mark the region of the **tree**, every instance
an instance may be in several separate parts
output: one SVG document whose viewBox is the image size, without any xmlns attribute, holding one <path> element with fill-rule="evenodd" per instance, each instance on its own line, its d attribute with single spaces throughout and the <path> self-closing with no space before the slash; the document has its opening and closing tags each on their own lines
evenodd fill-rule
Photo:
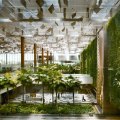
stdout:
<svg viewBox="0 0 120 120">
<path fill-rule="evenodd" d="M 6 89 L 7 87 L 7 100 L 5 101 L 9 102 L 9 89 L 10 87 L 15 88 L 18 83 L 17 79 L 14 79 L 13 74 L 11 73 L 5 73 L 3 79 L 2 80 L 2 84 Z"/>
<path fill-rule="evenodd" d="M 0 89 L 3 89 L 4 87 L 4 77 L 0 77 Z"/>
<path fill-rule="evenodd" d="M 55 75 L 53 81 L 53 89 L 54 89 L 56 93 L 56 97 L 55 102 L 57 105 L 58 92 L 60 85 L 62 85 L 62 81 L 63 83 L 62 78 L 62 74 L 58 71 L 53 71 L 55 72 L 54 75 Z"/>
<path fill-rule="evenodd" d="M 38 77 L 35 81 L 39 83 L 41 82 L 42 84 L 42 90 L 43 102 L 43 106 L 45 101 L 44 94 L 45 89 L 44 91 L 46 84 L 47 86 L 48 80 L 49 82 L 49 77 L 47 73 L 48 71 L 48 67 L 46 66 L 43 66 L 39 67 L 36 73 L 37 73 L 37 77 Z"/>
<path fill-rule="evenodd" d="M 56 100 L 55 100 L 57 104 L 57 100 L 58 88 L 59 84 L 61 81 L 62 80 L 62 76 L 61 71 L 58 70 L 56 65 L 54 65 L 50 67 L 48 72 L 49 78 L 49 84 L 52 91 L 52 103 L 54 103 L 54 91 L 56 91 Z"/>
<path fill-rule="evenodd" d="M 73 105 L 75 100 L 74 99 L 74 94 L 75 90 L 80 89 L 81 82 L 72 76 L 71 75 L 65 78 L 66 82 L 66 86 L 68 91 L 72 92 L 73 96 Z"/>
<path fill-rule="evenodd" d="M 32 83 L 32 79 L 30 78 L 31 72 L 30 70 L 22 69 L 20 73 L 19 74 L 18 80 L 20 83 L 21 85 L 22 83 L 23 89 L 23 102 L 25 102 L 25 98 L 26 86 L 33 84 Z"/>
</svg>

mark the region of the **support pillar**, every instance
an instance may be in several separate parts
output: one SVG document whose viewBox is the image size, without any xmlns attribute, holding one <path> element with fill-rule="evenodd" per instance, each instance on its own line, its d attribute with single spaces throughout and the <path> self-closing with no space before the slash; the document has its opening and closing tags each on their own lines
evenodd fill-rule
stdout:
<svg viewBox="0 0 120 120">
<path fill-rule="evenodd" d="M 50 62 L 52 65 L 52 53 L 50 53 Z"/>
<path fill-rule="evenodd" d="M 104 31 L 102 28 L 97 35 L 97 80 L 96 95 L 97 103 L 102 107 L 103 93 L 103 84 L 104 76 L 103 72 L 105 71 L 103 71 L 104 65 Z"/>
<path fill-rule="evenodd" d="M 109 43 L 107 37 L 107 30 L 104 29 L 104 68 L 103 69 L 104 73 L 103 71 L 104 76 L 103 85 L 103 104 L 102 109 L 103 107 L 103 113 L 105 114 L 109 114 L 111 111 L 109 97 L 109 93 L 108 95 L 109 91 L 109 86 L 108 71 L 108 48 L 109 44 L 108 46 Z"/>
<path fill-rule="evenodd" d="M 24 37 L 21 37 L 21 68 L 24 68 Z"/>
<path fill-rule="evenodd" d="M 49 52 L 47 50 L 47 66 L 49 63 Z"/>
<path fill-rule="evenodd" d="M 7 51 L 6 54 L 6 66 L 8 64 L 7 59 L 8 59 L 7 56 Z"/>
<path fill-rule="evenodd" d="M 110 45 L 108 37 L 107 31 L 105 28 L 104 33 L 104 65 L 103 72 L 104 76 L 103 83 L 103 99 L 102 104 L 103 102 L 102 106 L 103 110 L 103 114 L 111 114 L 109 115 L 115 114 L 119 114 L 119 111 L 115 108 L 116 107 L 112 105 L 110 101 L 110 96 L 109 92 L 110 86 L 109 85 L 111 84 L 109 78 L 109 65 L 108 67 L 109 59 L 109 43 Z"/>
<path fill-rule="evenodd" d="M 52 62 L 54 65 L 54 53 L 52 56 Z"/>
<path fill-rule="evenodd" d="M 36 66 L 36 60 L 37 60 L 36 56 L 36 52 L 37 46 L 38 45 L 34 44 L 34 70 Z"/>
<path fill-rule="evenodd" d="M 42 66 L 44 63 L 44 49 L 42 47 Z"/>
</svg>

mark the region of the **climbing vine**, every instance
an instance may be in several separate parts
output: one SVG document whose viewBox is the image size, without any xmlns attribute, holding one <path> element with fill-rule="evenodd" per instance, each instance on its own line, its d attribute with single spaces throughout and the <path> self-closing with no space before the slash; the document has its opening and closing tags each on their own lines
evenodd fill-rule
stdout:
<svg viewBox="0 0 120 120">
<path fill-rule="evenodd" d="M 109 94 L 111 103 L 114 104 L 114 105 L 119 107 L 120 110 L 120 10 L 109 22 L 107 26 L 107 36 L 109 43 L 109 52 L 108 50 L 109 54 L 108 58 L 109 62 L 108 60 L 109 74 Z"/>
<path fill-rule="evenodd" d="M 93 85 L 96 86 L 97 72 L 97 38 L 96 38 L 90 43 L 92 44 L 88 45 L 88 47 L 82 52 L 81 57 L 81 73 L 86 74 L 90 74 L 93 78 Z"/>
</svg>

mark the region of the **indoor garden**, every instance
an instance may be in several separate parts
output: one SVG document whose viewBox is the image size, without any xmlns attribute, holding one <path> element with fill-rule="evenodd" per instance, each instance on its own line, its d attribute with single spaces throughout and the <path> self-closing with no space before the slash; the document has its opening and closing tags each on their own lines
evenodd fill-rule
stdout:
<svg viewBox="0 0 120 120">
<path fill-rule="evenodd" d="M 42 65 L 33 69 L 26 69 L 18 70 L 13 72 L 9 72 L 5 73 L 3 77 L 0 78 L 0 89 L 6 89 L 6 93 L 4 94 L 3 95 L 2 103 L 6 103 L 0 106 L 0 112 L 1 114 L 12 113 L 42 113 L 63 114 L 79 114 L 90 113 L 94 113 L 95 111 L 93 107 L 93 103 L 88 102 L 84 103 L 83 103 L 78 100 L 77 104 L 76 101 L 76 93 L 87 94 L 88 87 L 86 91 L 86 88 L 81 83 L 78 79 L 73 77 L 72 74 L 78 74 L 78 71 L 80 71 L 80 66 L 76 65 L 70 65 L 70 66 L 55 64 L 52 64 L 48 65 Z M 66 97 L 69 97 L 69 95 L 67 96 L 68 93 L 71 94 L 71 101 L 61 101 L 59 100 L 63 98 L 61 97 L 65 97 L 64 99 L 68 99 Z M 21 99 L 18 103 L 18 101 L 13 101 L 13 99 L 20 95 L 18 94 L 21 94 Z M 39 98 L 35 95 L 38 91 L 41 93 L 41 97 Z M 50 98 L 52 99 L 46 98 L 45 99 L 46 94 L 47 93 L 45 92 L 50 93 Z M 67 77 L 63 77 L 62 74 L 69 73 L 71 74 Z M 16 92 L 18 88 L 19 87 L 20 87 L 19 92 Z M 86 101 L 84 97 L 82 100 L 85 100 L 82 102 Z M 28 92 L 30 96 L 26 96 L 28 95 Z M 29 88 L 30 89 L 32 90 L 30 92 Z"/>
<path fill-rule="evenodd" d="M 83 119 L 85 114 L 85 119 L 106 119 L 110 116 L 114 117 L 114 115 L 120 118 L 120 0 L 0 0 L 0 119 L 18 119 L 27 120 L 35 118 L 36 120 L 49 118 L 52 119 L 72 119 Z"/>
</svg>

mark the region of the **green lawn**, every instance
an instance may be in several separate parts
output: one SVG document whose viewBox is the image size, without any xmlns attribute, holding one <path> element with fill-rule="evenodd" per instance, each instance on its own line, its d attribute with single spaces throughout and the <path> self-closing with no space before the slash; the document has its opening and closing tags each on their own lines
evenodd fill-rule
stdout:
<svg viewBox="0 0 120 120">
<path fill-rule="evenodd" d="M 14 104 L 10 103 L 12 104 L 8 104 L 2 105 L 0 107 L 0 113 L 3 114 L 17 114 L 15 113 L 29 114 L 33 113 L 34 114 L 83 114 L 94 113 L 93 106 L 90 104 L 74 104 L 76 105 L 70 104 L 58 104 L 57 106 L 55 105 L 50 104 L 44 105 L 44 108 L 42 104 L 21 104 L 23 103 L 18 104 L 12 103 Z"/>
</svg>

